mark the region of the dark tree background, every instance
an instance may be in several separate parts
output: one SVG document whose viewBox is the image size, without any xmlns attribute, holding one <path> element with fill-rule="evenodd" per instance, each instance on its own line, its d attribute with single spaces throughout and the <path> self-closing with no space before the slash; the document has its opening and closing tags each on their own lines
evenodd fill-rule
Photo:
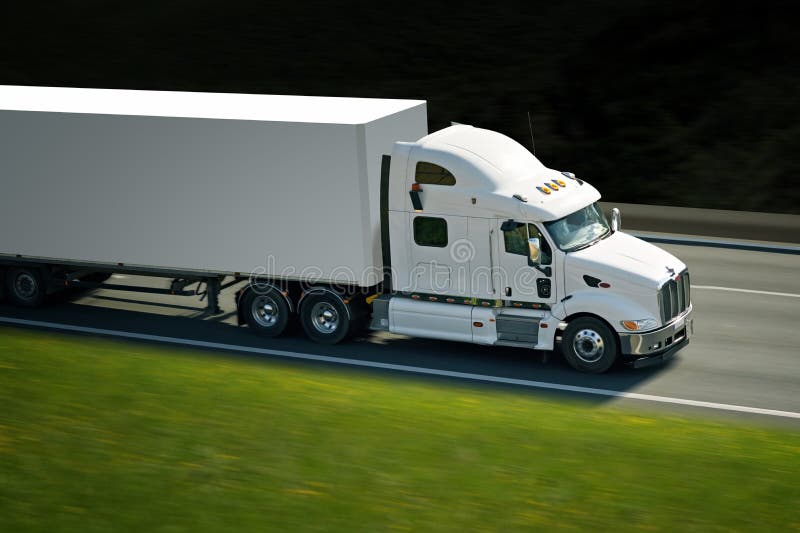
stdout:
<svg viewBox="0 0 800 533">
<path fill-rule="evenodd" d="M 242 3 L 199 0 L 118 3 L 98 0 L 37 2 L 5 1 L 0 8 L 0 84 L 12 84 L 428 99 L 431 131 L 456 121 L 501 131 L 530 146 L 527 111 L 533 115 L 537 154 L 549 167 L 572 170 L 600 188 L 606 199 L 627 202 L 800 213 L 800 83 L 800 51 L 790 2 L 635 2 L 630 0 L 583 2 L 482 2 L 479 7 L 433 2 L 372 3 L 315 1 Z"/>
</svg>

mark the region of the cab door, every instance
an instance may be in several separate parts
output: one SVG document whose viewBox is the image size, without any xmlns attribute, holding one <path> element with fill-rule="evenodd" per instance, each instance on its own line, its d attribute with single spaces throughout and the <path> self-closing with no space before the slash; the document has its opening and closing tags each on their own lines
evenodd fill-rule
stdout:
<svg viewBox="0 0 800 533">
<path fill-rule="evenodd" d="M 498 259 L 495 275 L 495 285 L 499 290 L 500 296 L 506 306 L 522 308 L 547 309 L 555 305 L 557 296 L 556 271 L 552 245 L 544 233 L 536 224 L 519 221 L 496 219 L 497 246 L 496 255 Z M 531 265 L 529 259 L 529 241 L 532 237 L 539 240 L 539 265 Z"/>
<path fill-rule="evenodd" d="M 413 291 L 428 293 L 432 296 L 442 296 L 441 300 L 431 301 L 444 301 L 446 296 L 469 296 L 470 269 L 469 258 L 464 262 L 459 255 L 459 245 L 465 241 L 468 234 L 468 217 L 422 213 L 411 213 L 409 233 L 413 238 L 409 244 L 412 268 L 410 279 Z"/>
</svg>

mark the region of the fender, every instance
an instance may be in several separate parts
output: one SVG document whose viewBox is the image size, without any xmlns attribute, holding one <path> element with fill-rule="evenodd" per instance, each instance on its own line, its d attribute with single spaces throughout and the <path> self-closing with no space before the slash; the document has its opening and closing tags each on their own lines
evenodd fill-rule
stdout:
<svg viewBox="0 0 800 533">
<path fill-rule="evenodd" d="M 314 294 L 327 293 L 332 295 L 341 302 L 343 306 L 347 312 L 348 319 L 352 319 L 351 309 L 349 304 L 349 300 L 347 301 L 338 293 L 330 288 L 324 287 L 313 287 L 308 290 L 304 291 L 298 302 L 298 309 L 300 309 L 304 300 L 307 295 Z"/>
<path fill-rule="evenodd" d="M 262 286 L 265 289 L 272 289 L 281 294 L 283 298 L 286 302 L 289 308 L 289 312 L 291 313 L 295 312 L 295 307 L 291 299 L 288 295 L 288 292 L 272 282 L 261 280 L 256 280 L 254 284 L 253 281 L 235 293 L 235 300 L 237 311 L 237 325 L 243 325 L 246 321 L 243 315 L 243 310 L 239 302 L 250 292 L 256 290 L 255 285 L 259 286 L 259 291 Z"/>
<path fill-rule="evenodd" d="M 611 325 L 615 331 L 629 333 L 621 326 L 620 321 L 647 318 L 654 318 L 660 323 L 658 317 L 654 316 L 652 311 L 627 297 L 606 290 L 588 289 L 574 292 L 564 303 L 568 314 L 589 313 L 602 318 Z"/>
</svg>

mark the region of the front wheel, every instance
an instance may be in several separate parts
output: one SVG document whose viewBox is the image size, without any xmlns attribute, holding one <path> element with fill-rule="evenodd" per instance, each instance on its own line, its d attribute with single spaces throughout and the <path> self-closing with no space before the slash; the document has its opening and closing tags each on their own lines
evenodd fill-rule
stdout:
<svg viewBox="0 0 800 533">
<path fill-rule="evenodd" d="M 562 351 L 568 363 L 578 371 L 590 373 L 603 373 L 612 367 L 618 357 L 618 346 L 615 334 L 606 324 L 598 319 L 587 317 L 583 317 L 570 322 L 564 332 L 562 343 Z"/>
</svg>

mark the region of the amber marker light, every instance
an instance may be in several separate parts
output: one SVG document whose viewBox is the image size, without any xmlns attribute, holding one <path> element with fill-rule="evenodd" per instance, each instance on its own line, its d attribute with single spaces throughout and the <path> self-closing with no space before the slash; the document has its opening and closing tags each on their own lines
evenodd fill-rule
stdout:
<svg viewBox="0 0 800 533">
<path fill-rule="evenodd" d="M 655 319 L 651 318 L 645 318 L 647 319 L 631 320 L 626 320 L 620 322 L 623 327 L 628 330 L 631 331 L 649 330 L 657 327 L 658 323 Z"/>
</svg>

